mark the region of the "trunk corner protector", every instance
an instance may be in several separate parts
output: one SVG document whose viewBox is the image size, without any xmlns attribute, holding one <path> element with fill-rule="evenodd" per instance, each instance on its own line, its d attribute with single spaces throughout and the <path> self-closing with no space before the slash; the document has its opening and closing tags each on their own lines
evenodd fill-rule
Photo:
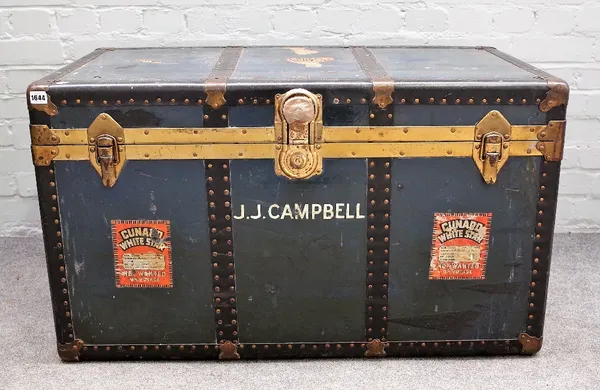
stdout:
<svg viewBox="0 0 600 390">
<path fill-rule="evenodd" d="M 540 351 L 542 345 L 543 337 L 539 337 L 532 336 L 526 333 L 521 333 L 518 339 L 522 347 L 521 352 L 523 354 L 529 355 L 533 355 Z"/>
<path fill-rule="evenodd" d="M 72 341 L 67 343 L 57 345 L 58 354 L 62 361 L 68 362 L 79 361 L 80 351 L 82 350 L 84 343 L 81 339 L 76 339 Z"/>
</svg>

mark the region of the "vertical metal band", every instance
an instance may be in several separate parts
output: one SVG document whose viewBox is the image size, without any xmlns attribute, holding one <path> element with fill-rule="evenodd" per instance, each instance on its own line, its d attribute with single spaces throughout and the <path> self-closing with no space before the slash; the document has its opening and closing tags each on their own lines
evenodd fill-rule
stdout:
<svg viewBox="0 0 600 390">
<path fill-rule="evenodd" d="M 213 281 L 215 319 L 216 323 L 216 338 L 221 350 L 219 355 L 219 359 L 239 359 L 237 351 L 238 335 L 236 297 L 236 286 L 232 224 L 230 173 L 230 160 L 219 159 L 221 160 L 205 160 L 205 169 L 211 254 Z M 226 106 L 215 109 L 205 106 L 203 121 L 205 127 L 228 127 L 228 110 Z"/>
<path fill-rule="evenodd" d="M 372 102 L 377 106 L 381 108 L 385 108 L 393 102 L 392 96 L 394 89 L 394 81 L 377 61 L 373 53 L 368 49 L 364 47 L 353 47 L 351 50 L 363 71 L 371 81 L 373 85 L 373 97 Z"/>
<path fill-rule="evenodd" d="M 387 341 L 387 333 L 389 262 L 390 205 L 391 159 L 368 159 L 368 202 L 367 209 L 368 213 L 367 224 L 367 297 L 366 339 L 370 342 L 374 340 Z"/>
<path fill-rule="evenodd" d="M 385 342 L 388 338 L 388 298 L 390 233 L 391 217 L 391 158 L 373 158 L 368 160 L 367 225 L 367 274 L 366 319 L 365 326 L 366 330 L 367 350 L 366 356 L 385 356 Z M 370 105 L 369 116 L 369 126 L 390 126 L 394 124 L 393 117 L 393 105 L 379 105 L 376 99 L 376 95 Z M 373 57 L 365 57 L 365 51 L 369 53 L 367 49 L 359 48 L 353 48 L 353 52 L 361 64 L 366 73 L 372 78 L 376 76 L 385 77 L 376 70 L 381 67 L 375 62 Z M 369 73 L 366 68 L 375 69 L 374 73 Z M 372 58 L 372 62 L 364 58 Z"/>
<path fill-rule="evenodd" d="M 558 191 L 560 167 L 560 162 L 552 162 L 544 161 L 541 166 L 540 173 L 540 183 L 537 207 L 534 246 L 532 261 L 529 295 L 529 302 L 526 325 L 526 333 L 522 334 L 520 338 L 524 353 L 535 353 L 541 348 L 549 272 Z"/>
<path fill-rule="evenodd" d="M 59 214 L 56 182 L 53 162 L 48 167 L 36 167 L 36 174 L 43 233 L 50 287 L 58 345 L 58 352 L 61 359 L 69 361 L 78 360 L 80 350 L 83 344 L 80 340 L 75 340 L 72 322 L 72 317 L 63 248 L 62 234 Z"/>
<path fill-rule="evenodd" d="M 225 47 L 222 52 L 213 69 L 205 81 L 205 91 L 207 95 L 206 100 L 207 105 L 213 108 L 218 108 L 222 106 L 226 103 L 225 97 L 226 85 L 229 78 L 232 74 L 236 67 L 242 52 L 244 48 L 238 47 Z"/>
</svg>

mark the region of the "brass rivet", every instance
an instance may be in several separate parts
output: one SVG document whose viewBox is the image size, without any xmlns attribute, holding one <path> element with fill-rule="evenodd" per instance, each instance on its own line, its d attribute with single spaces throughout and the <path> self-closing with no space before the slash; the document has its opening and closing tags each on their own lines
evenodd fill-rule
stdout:
<svg viewBox="0 0 600 390">
<path fill-rule="evenodd" d="M 402 104 L 406 103 L 406 99 L 404 98 L 402 98 L 401 101 Z"/>
<path fill-rule="evenodd" d="M 451 130 L 452 133 L 455 133 L 456 132 L 456 128 L 452 127 Z"/>
<path fill-rule="evenodd" d="M 106 105 L 107 103 L 107 101 L 105 100 L 103 100 L 103 104 Z"/>
<path fill-rule="evenodd" d="M 253 102 L 253 104 L 258 104 L 258 100 L 256 99 L 254 99 Z"/>
<path fill-rule="evenodd" d="M 144 155 L 145 158 L 149 158 L 149 154 L 147 153 L 145 154 Z"/>
<path fill-rule="evenodd" d="M 221 119 L 225 120 L 227 117 L 224 113 L 221 117 Z"/>
<path fill-rule="evenodd" d="M 145 130 L 144 133 L 146 135 L 150 134 L 149 133 L 149 130 Z"/>
<path fill-rule="evenodd" d="M 416 98 L 415 97 L 414 102 L 415 104 L 419 104 L 420 103 L 420 99 Z"/>
<path fill-rule="evenodd" d="M 435 101 L 435 100 L 432 96 L 429 100 L 429 103 L 434 103 Z"/>
<path fill-rule="evenodd" d="M 447 154 L 452 154 L 452 150 L 447 150 Z"/>
<path fill-rule="evenodd" d="M 148 100 L 144 100 L 144 104 L 148 104 L 150 102 Z"/>
<path fill-rule="evenodd" d="M 210 118 L 209 117 L 209 116 L 205 114 L 203 117 L 205 120 Z"/>
<path fill-rule="evenodd" d="M 244 100 L 243 99 L 239 99 L 238 102 L 238 104 L 243 104 L 244 102 Z"/>
<path fill-rule="evenodd" d="M 197 102 L 198 104 L 202 104 L 203 103 L 202 99 L 198 99 Z"/>
<path fill-rule="evenodd" d="M 365 104 L 366 103 L 366 99 L 364 98 L 361 99 L 361 104 Z"/>
<path fill-rule="evenodd" d="M 134 103 L 135 101 L 132 97 L 130 100 L 129 98 L 129 103 Z"/>
<path fill-rule="evenodd" d="M 388 114 L 388 118 L 390 118 L 390 119 L 394 116 L 391 114 L 392 113 Z"/>
<path fill-rule="evenodd" d="M 540 135 L 541 137 L 545 137 L 546 136 L 546 132 L 541 132 Z"/>
<path fill-rule="evenodd" d="M 347 98 L 349 99 L 346 99 L 346 103 L 349 104 L 351 103 L 351 99 Z"/>
<path fill-rule="evenodd" d="M 469 104 L 473 104 L 474 101 L 471 97 L 468 101 Z"/>
<path fill-rule="evenodd" d="M 81 100 L 79 99 L 77 99 L 75 100 L 76 104 L 80 104 L 81 102 Z"/>
<path fill-rule="evenodd" d="M 459 104 L 461 101 L 461 99 L 457 99 L 455 100 L 456 104 Z"/>
<path fill-rule="evenodd" d="M 505 149 L 506 149 L 510 146 L 508 144 L 504 144 L 503 147 Z"/>
<path fill-rule="evenodd" d="M 482 99 L 482 103 L 485 104 L 487 104 L 487 99 L 483 98 L 485 99 Z"/>
<path fill-rule="evenodd" d="M 369 116 L 372 120 L 375 116 L 372 112 Z"/>
<path fill-rule="evenodd" d="M 121 103 L 121 100 L 117 100 L 116 103 L 118 105 L 122 104 Z"/>
<path fill-rule="evenodd" d="M 155 100 L 160 103 L 162 100 L 160 97 Z"/>
<path fill-rule="evenodd" d="M 66 153 L 65 156 L 67 159 L 70 159 L 71 156 L 70 153 Z"/>
<path fill-rule="evenodd" d="M 536 100 L 536 104 L 537 102 L 539 104 L 541 101 L 540 97 L 539 99 L 538 97 Z"/>
<path fill-rule="evenodd" d="M 527 103 L 527 99 L 523 98 L 525 99 L 522 99 L 522 103 L 524 104 Z"/>
<path fill-rule="evenodd" d="M 447 103 L 447 99 L 445 98 L 444 97 L 441 101 L 442 104 L 446 104 Z"/>
<path fill-rule="evenodd" d="M 185 98 L 187 99 L 184 99 L 184 103 L 187 104 L 189 103 L 189 99 Z"/>
<path fill-rule="evenodd" d="M 497 98 L 496 101 L 498 103 L 502 102 L 501 101 L 501 98 Z"/>
<path fill-rule="evenodd" d="M 91 99 L 89 102 L 90 105 L 93 105 L 94 103 L 93 99 L 92 101 Z"/>
<path fill-rule="evenodd" d="M 62 100 L 61 103 L 62 105 L 66 105 L 67 103 L 67 101 L 66 100 Z"/>
<path fill-rule="evenodd" d="M 526 150 L 527 154 L 531 154 L 532 153 L 532 149 L 530 148 L 529 148 Z"/>
<path fill-rule="evenodd" d="M 266 99 L 265 102 L 266 104 L 270 104 L 271 102 L 271 100 L 270 99 Z"/>
<path fill-rule="evenodd" d="M 410 132 L 409 131 L 409 129 L 410 128 L 407 127 L 403 128 L 403 132 L 406 133 Z"/>
<path fill-rule="evenodd" d="M 514 103 L 514 99 L 512 98 L 510 98 L 509 101 L 509 103 L 512 103 L 510 104 Z"/>
</svg>

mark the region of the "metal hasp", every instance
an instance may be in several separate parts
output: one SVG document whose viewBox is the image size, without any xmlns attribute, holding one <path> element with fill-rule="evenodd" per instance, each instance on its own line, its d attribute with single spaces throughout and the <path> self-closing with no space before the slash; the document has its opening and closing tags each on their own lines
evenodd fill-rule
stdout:
<svg viewBox="0 0 600 390">
<path fill-rule="evenodd" d="M 493 110 L 488 113 L 475 127 L 475 139 L 473 149 L 473 158 L 484 180 L 488 184 L 493 184 L 497 181 L 497 176 L 500 170 L 506 162 L 509 156 L 511 133 L 511 125 L 499 111 Z"/>
<path fill-rule="evenodd" d="M 124 129 L 109 115 L 103 112 L 94 121 L 87 130 L 87 134 L 89 151 L 89 159 L 92 165 L 101 177 L 104 186 L 109 187 L 114 186 L 125 163 L 126 159 L 124 141 Z"/>
<path fill-rule="evenodd" d="M 275 161 L 275 171 L 277 175 L 297 180 L 306 179 L 322 173 L 322 157 L 319 153 L 320 146 L 316 142 L 322 140 L 323 125 L 322 120 L 322 96 L 303 89 L 293 89 L 282 95 L 278 93 L 275 97 L 275 113 L 274 124 L 277 141 L 281 143 L 276 146 L 277 154 Z"/>
</svg>

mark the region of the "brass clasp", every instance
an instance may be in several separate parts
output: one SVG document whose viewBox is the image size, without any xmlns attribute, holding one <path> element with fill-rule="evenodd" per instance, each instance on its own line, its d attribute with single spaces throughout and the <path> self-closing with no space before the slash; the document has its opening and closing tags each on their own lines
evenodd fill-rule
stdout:
<svg viewBox="0 0 600 390">
<path fill-rule="evenodd" d="M 491 184 L 496 182 L 498 173 L 509 157 L 509 153 L 511 134 L 511 125 L 499 111 L 494 110 L 488 113 L 475 127 L 475 138 L 473 152 L 473 158 L 482 176 L 486 183 Z"/>
<path fill-rule="evenodd" d="M 280 143 L 277 147 L 277 155 L 275 161 L 275 173 L 293 180 L 306 179 L 322 173 L 322 156 L 317 152 L 320 146 L 316 143 L 321 141 L 323 128 L 322 117 L 322 96 L 303 89 L 293 89 L 282 95 L 275 95 L 275 116 L 274 123 L 276 136 Z"/>
<path fill-rule="evenodd" d="M 107 187 L 113 187 L 126 161 L 125 155 L 124 136 L 124 130 L 109 114 L 101 113 L 90 126 L 87 131 L 89 151 L 89 159 L 91 164 L 102 178 L 102 183 Z"/>
</svg>

